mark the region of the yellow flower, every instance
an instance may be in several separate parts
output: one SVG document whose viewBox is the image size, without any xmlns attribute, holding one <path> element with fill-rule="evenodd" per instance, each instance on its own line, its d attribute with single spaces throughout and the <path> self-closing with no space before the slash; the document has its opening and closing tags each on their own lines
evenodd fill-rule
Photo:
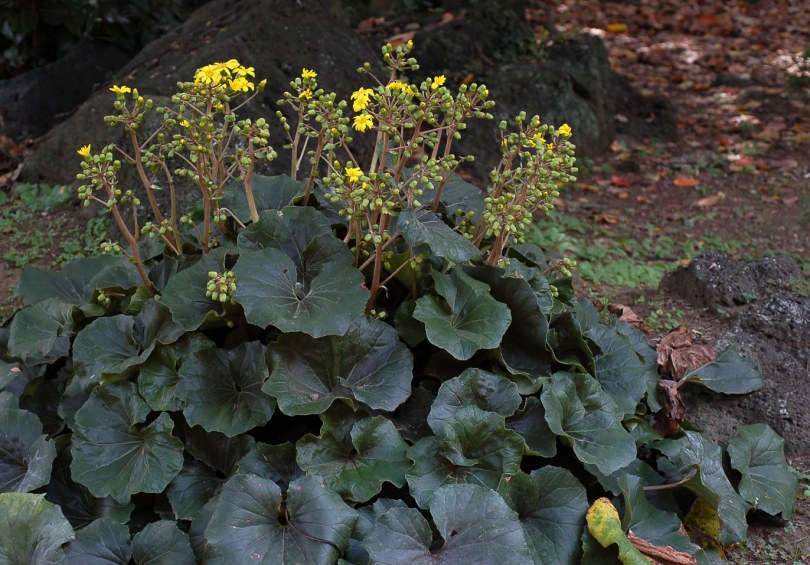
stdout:
<svg viewBox="0 0 810 565">
<path fill-rule="evenodd" d="M 564 137 L 568 137 L 571 135 L 572 131 L 570 126 L 566 123 L 565 123 L 558 129 L 558 133 L 564 136 Z"/>
<path fill-rule="evenodd" d="M 299 94 L 299 99 L 311 99 L 313 95 L 312 90 L 310 89 L 306 89 Z"/>
<path fill-rule="evenodd" d="M 307 69 L 308 68 L 303 68 L 302 73 L 302 77 L 306 79 L 313 79 L 317 77 L 317 73 L 313 70 Z"/>
<path fill-rule="evenodd" d="M 237 59 L 231 59 L 223 63 L 216 64 L 222 68 L 224 68 L 230 70 L 234 70 L 241 66 Z"/>
<path fill-rule="evenodd" d="M 446 79 L 445 75 L 439 75 L 434 77 L 433 77 L 431 85 L 431 90 L 436 90 L 440 87 L 445 83 Z"/>
<path fill-rule="evenodd" d="M 197 70 L 194 81 L 196 84 L 217 85 L 221 82 L 222 76 L 222 70 L 218 64 L 214 64 L 205 66 Z"/>
<path fill-rule="evenodd" d="M 113 85 L 109 90 L 117 94 L 123 94 L 130 93 L 132 89 L 131 88 L 127 86 L 123 86 Z"/>
<path fill-rule="evenodd" d="M 546 139 L 544 138 L 543 134 L 538 132 L 533 135 L 533 140 L 534 140 L 542 144 L 546 143 Z"/>
<path fill-rule="evenodd" d="M 373 94 L 373 90 L 369 88 L 361 88 L 351 94 L 351 98 L 354 102 L 353 105 L 353 109 L 355 112 L 359 112 L 365 109 L 368 105 L 371 94 Z"/>
<path fill-rule="evenodd" d="M 387 88 L 394 90 L 398 90 L 406 93 L 411 96 L 415 96 L 416 92 L 412 86 L 407 84 L 400 81 L 393 81 L 387 85 Z"/>
<path fill-rule="evenodd" d="M 351 183 L 356 182 L 363 174 L 362 170 L 358 167 L 350 167 L 346 166 L 346 175 Z"/>
<path fill-rule="evenodd" d="M 241 66 L 236 70 L 237 74 L 251 76 L 251 77 L 255 77 L 255 71 L 254 67 L 245 67 Z"/>
<path fill-rule="evenodd" d="M 81 147 L 77 152 L 80 156 L 85 157 L 90 157 L 91 145 L 89 144 L 86 145 Z"/>
<path fill-rule="evenodd" d="M 184 128 L 188 128 L 190 125 L 188 121 L 184 119 L 182 119 L 178 122 L 180 126 Z"/>
<path fill-rule="evenodd" d="M 365 113 L 354 117 L 353 126 L 356 130 L 360 132 L 364 132 L 368 129 L 373 126 L 373 119 L 371 115 Z"/>
<path fill-rule="evenodd" d="M 230 89 L 235 92 L 246 92 L 254 89 L 254 84 L 242 76 L 239 76 L 229 82 Z"/>
</svg>

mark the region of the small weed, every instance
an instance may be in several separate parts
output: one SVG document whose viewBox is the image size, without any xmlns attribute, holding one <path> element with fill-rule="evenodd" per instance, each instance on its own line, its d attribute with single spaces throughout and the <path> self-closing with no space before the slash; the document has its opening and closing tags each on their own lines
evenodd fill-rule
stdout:
<svg viewBox="0 0 810 565">
<path fill-rule="evenodd" d="M 680 309 L 665 310 L 660 307 L 650 312 L 644 324 L 652 331 L 667 331 L 675 329 L 682 325 L 686 313 Z"/>
<path fill-rule="evenodd" d="M 72 198 L 70 187 L 61 185 L 52 186 L 45 184 L 19 183 L 14 190 L 14 195 L 30 210 L 34 212 L 39 212 L 53 210 L 69 204 Z"/>
</svg>

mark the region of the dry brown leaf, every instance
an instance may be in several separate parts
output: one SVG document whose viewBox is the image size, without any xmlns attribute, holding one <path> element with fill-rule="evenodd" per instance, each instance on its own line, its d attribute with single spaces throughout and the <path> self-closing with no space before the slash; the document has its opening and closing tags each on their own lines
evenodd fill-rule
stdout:
<svg viewBox="0 0 810 565">
<path fill-rule="evenodd" d="M 370 17 L 361 21 L 355 29 L 356 32 L 361 33 L 368 33 L 374 31 L 378 27 L 385 23 L 385 17 Z"/>
<path fill-rule="evenodd" d="M 619 320 L 637 328 L 641 330 L 645 330 L 643 321 L 633 310 L 626 306 L 621 304 L 614 304 L 612 303 L 607 306 L 609 312 L 617 316 Z"/>
<path fill-rule="evenodd" d="M 699 184 L 699 180 L 695 178 L 683 176 L 679 176 L 673 179 L 673 185 L 683 188 L 694 187 Z"/>
<path fill-rule="evenodd" d="M 625 178 L 613 174 L 610 178 L 612 184 L 619 187 L 628 188 L 630 187 L 630 181 Z"/>
<path fill-rule="evenodd" d="M 694 203 L 695 205 L 702 208 L 706 208 L 714 206 L 725 198 L 725 192 L 719 192 L 719 193 L 703 198 Z"/>
<path fill-rule="evenodd" d="M 627 532 L 627 539 L 643 554 L 652 559 L 656 565 L 694 565 L 697 563 L 696 558 L 687 553 L 676 550 L 669 546 L 657 546 L 642 538 L 633 533 L 632 530 Z"/>
<path fill-rule="evenodd" d="M 684 419 L 686 412 L 686 407 L 679 394 L 678 383 L 671 380 L 663 379 L 658 382 L 659 396 L 662 405 L 662 409 L 655 415 L 653 428 L 660 434 L 665 437 L 670 437 L 675 435 L 681 430 L 678 421 Z"/>
<path fill-rule="evenodd" d="M 687 327 L 682 326 L 663 338 L 659 344 L 657 349 L 659 365 L 663 371 L 671 375 L 676 382 L 682 380 L 685 375 L 695 369 L 713 360 L 717 355 L 712 345 L 701 343 L 694 343 Z"/>
</svg>

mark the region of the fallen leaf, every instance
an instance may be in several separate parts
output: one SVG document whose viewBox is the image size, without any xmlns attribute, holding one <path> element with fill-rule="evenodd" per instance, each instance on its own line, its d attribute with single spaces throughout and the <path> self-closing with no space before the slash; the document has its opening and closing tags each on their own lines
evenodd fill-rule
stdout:
<svg viewBox="0 0 810 565">
<path fill-rule="evenodd" d="M 680 429 L 679 421 L 684 419 L 686 412 L 686 407 L 681 398 L 679 391 L 678 383 L 672 380 L 662 379 L 658 381 L 659 399 L 662 405 L 662 409 L 655 414 L 653 426 L 658 433 L 665 437 L 672 437 L 679 433 Z"/>
<path fill-rule="evenodd" d="M 719 193 L 703 198 L 699 200 L 695 203 L 697 207 L 706 208 L 714 206 L 725 198 L 725 192 L 719 192 Z"/>
<path fill-rule="evenodd" d="M 784 198 L 783 201 L 784 203 L 789 205 L 793 205 L 797 203 L 799 199 L 798 196 L 796 196 L 792 197 Z"/>
<path fill-rule="evenodd" d="M 609 224 L 614 225 L 618 223 L 618 217 L 606 214 L 601 214 L 596 216 L 595 215 L 595 219 L 600 222 Z"/>
<path fill-rule="evenodd" d="M 623 23 L 611 23 L 606 26 L 607 33 L 615 34 L 626 33 L 628 32 L 628 28 L 627 24 Z"/>
<path fill-rule="evenodd" d="M 626 323 L 637 328 L 638 329 L 645 330 L 643 321 L 630 307 L 620 304 L 609 303 L 607 307 L 608 311 L 618 317 L 618 320 Z"/>
<path fill-rule="evenodd" d="M 693 556 L 687 553 L 676 550 L 670 546 L 658 546 L 636 535 L 632 531 L 628 531 L 627 536 L 628 540 L 644 555 L 649 558 L 657 565 L 694 565 L 698 562 Z"/>
<path fill-rule="evenodd" d="M 394 35 L 386 39 L 385 41 L 390 44 L 394 47 L 403 46 L 409 42 L 407 41 L 412 41 L 415 35 L 415 31 L 409 31 Z"/>
<path fill-rule="evenodd" d="M 711 345 L 703 343 L 694 343 L 690 332 L 684 325 L 663 337 L 657 348 L 658 358 L 658 364 L 663 371 L 671 375 L 674 381 L 679 382 L 688 373 L 715 359 L 716 353 Z"/>
<path fill-rule="evenodd" d="M 626 178 L 615 175 L 611 175 L 610 179 L 612 184 L 619 187 L 628 188 L 631 186 L 630 182 Z"/>
<path fill-rule="evenodd" d="M 356 32 L 361 33 L 368 33 L 374 31 L 378 27 L 385 23 L 385 17 L 370 17 L 361 21 L 355 29 Z"/>
<path fill-rule="evenodd" d="M 694 187 L 699 184 L 699 180 L 695 178 L 691 177 L 683 176 L 678 176 L 673 179 L 673 182 L 676 186 L 684 188 L 689 187 Z"/>
</svg>

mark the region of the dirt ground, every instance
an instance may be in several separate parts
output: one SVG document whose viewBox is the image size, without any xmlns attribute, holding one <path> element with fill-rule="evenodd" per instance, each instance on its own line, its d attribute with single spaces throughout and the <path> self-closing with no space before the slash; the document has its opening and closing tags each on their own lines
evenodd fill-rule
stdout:
<svg viewBox="0 0 810 565">
<path fill-rule="evenodd" d="M 563 35 L 586 31 L 599 34 L 607 45 L 614 70 L 630 78 L 643 93 L 664 95 L 675 105 L 679 118 L 679 139 L 667 143 L 617 139 L 609 155 L 582 163 L 578 182 L 565 192 L 558 205 L 559 213 L 589 227 L 585 235 L 593 246 L 603 246 L 606 253 L 624 241 L 652 241 L 632 258 L 640 264 L 686 264 L 695 253 L 717 248 L 739 259 L 786 253 L 798 263 L 806 282 L 810 269 L 810 59 L 801 59 L 810 56 L 810 5 L 805 1 L 707 1 L 696 3 L 668 0 L 622 2 L 567 0 L 555 10 L 555 24 Z M 83 233 L 89 219 L 71 207 L 37 213 L 35 226 L 14 223 L 14 203 L 7 203 L 0 224 L 0 321 L 12 312 L 17 303 L 9 298 L 23 267 L 6 255 L 24 256 L 28 246 L 41 242 L 29 264 L 52 268 L 66 255 L 59 245 L 59 233 Z M 732 318 L 662 294 L 656 287 L 581 281 L 580 291 L 601 301 L 628 305 L 646 322 L 663 315 L 670 323 L 647 324 L 654 343 L 675 323 L 684 325 L 711 344 L 732 326 Z M 757 515 L 752 518 L 749 544 L 728 553 L 732 563 L 810 563 L 810 498 L 801 495 L 796 512 L 789 524 Z M 810 453 L 791 455 L 790 464 L 805 476 L 803 488 L 810 497 Z M 539 8 L 528 11 L 542 43 L 547 41 L 546 12 Z M 44 228 L 53 238 L 35 235 Z"/>
</svg>

